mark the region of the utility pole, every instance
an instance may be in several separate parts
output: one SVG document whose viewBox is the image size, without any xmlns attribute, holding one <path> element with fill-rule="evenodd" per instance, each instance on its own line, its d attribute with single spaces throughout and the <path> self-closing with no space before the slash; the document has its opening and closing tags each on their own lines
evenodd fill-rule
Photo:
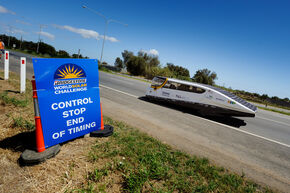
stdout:
<svg viewBox="0 0 290 193">
<path fill-rule="evenodd" d="M 79 60 L 80 53 L 80 49 L 78 49 L 78 58 Z"/>
<path fill-rule="evenodd" d="M 22 42 L 22 34 L 21 36 L 20 45 L 19 49 L 21 50 Z"/>
<path fill-rule="evenodd" d="M 87 9 L 92 12 L 102 17 L 105 21 L 105 28 L 103 38 L 102 49 L 101 51 L 100 64 L 102 64 L 103 53 L 105 41 L 106 39 L 107 28 L 109 23 L 117 23 L 127 27 L 128 25 L 129 24 L 125 24 L 116 20 L 113 20 L 108 18 L 102 14 L 90 8 L 85 5 L 82 5 L 83 8 Z"/>
<path fill-rule="evenodd" d="M 40 30 L 38 36 L 39 34 L 38 39 L 38 41 L 36 53 L 40 52 L 39 51 L 40 37 L 40 35 L 42 31 L 42 27 L 44 27 L 44 25 L 40 24 Z"/>
<path fill-rule="evenodd" d="M 8 45 L 7 45 L 9 48 L 10 42 L 11 30 L 11 26 L 9 26 L 9 30 L 8 41 Z"/>
</svg>

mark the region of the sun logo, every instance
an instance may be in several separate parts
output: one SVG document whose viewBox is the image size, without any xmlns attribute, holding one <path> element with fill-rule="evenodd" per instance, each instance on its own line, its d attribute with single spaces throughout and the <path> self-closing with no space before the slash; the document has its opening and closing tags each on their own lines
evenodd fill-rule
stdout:
<svg viewBox="0 0 290 193">
<path fill-rule="evenodd" d="M 85 73 L 82 68 L 74 64 L 65 64 L 58 68 L 55 74 L 55 79 L 70 79 L 86 77 Z"/>
</svg>

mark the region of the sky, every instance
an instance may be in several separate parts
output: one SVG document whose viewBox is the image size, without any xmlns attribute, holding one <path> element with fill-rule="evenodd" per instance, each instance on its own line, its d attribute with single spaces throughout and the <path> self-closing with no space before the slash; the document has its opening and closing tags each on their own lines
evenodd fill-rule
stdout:
<svg viewBox="0 0 290 193">
<path fill-rule="evenodd" d="M 0 0 L 0 32 L 21 38 L 37 42 L 41 24 L 42 28 L 40 36 L 43 41 L 54 46 L 58 50 L 67 50 L 70 54 L 77 53 L 79 48 L 82 55 L 100 59 L 102 44 L 105 28 L 105 19 L 96 13 L 100 13 L 109 19 L 116 21 L 108 24 L 103 60 L 113 65 L 116 57 L 121 57 L 121 51 L 128 50 L 136 53 L 141 50 L 150 54 L 158 56 L 163 67 L 168 63 L 173 63 L 189 69 L 191 78 L 197 70 L 206 68 L 217 73 L 218 78 L 216 84 L 234 89 L 244 90 L 261 94 L 283 98 L 290 96 L 290 1 L 246 0 L 187 0 L 165 0 L 155 1 L 111 0 L 101 1 L 87 0 L 83 1 L 73 0 L 51 0 L 47 1 L 35 0 Z M 81 8 L 85 4 L 89 9 Z"/>
</svg>

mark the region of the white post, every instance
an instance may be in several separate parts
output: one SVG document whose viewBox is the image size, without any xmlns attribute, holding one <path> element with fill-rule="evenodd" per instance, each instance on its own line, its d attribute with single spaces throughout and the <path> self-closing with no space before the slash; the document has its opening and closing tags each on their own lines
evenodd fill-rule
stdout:
<svg viewBox="0 0 290 193">
<path fill-rule="evenodd" d="M 26 59 L 25 57 L 21 57 L 20 68 L 20 92 L 23 93 L 25 92 L 26 84 Z"/>
<path fill-rule="evenodd" d="M 9 77 L 9 51 L 5 51 L 4 62 L 4 80 L 7 80 Z"/>
</svg>

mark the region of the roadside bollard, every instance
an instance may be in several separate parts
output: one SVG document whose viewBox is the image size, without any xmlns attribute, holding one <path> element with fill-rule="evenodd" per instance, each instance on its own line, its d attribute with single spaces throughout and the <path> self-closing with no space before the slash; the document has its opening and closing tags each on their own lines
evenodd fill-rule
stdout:
<svg viewBox="0 0 290 193">
<path fill-rule="evenodd" d="M 21 57 L 20 64 L 20 92 L 23 93 L 25 92 L 26 86 L 26 59 L 25 57 Z"/>
<path fill-rule="evenodd" d="M 9 78 L 9 51 L 5 51 L 4 64 L 4 80 L 8 80 Z"/>
</svg>

